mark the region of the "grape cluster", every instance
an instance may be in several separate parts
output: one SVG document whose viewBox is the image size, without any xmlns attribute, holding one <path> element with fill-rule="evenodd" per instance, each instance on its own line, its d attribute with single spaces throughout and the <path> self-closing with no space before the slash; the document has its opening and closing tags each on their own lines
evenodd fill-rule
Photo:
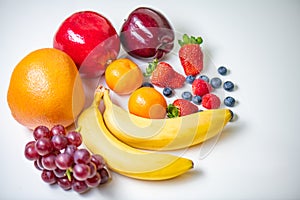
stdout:
<svg viewBox="0 0 300 200">
<path fill-rule="evenodd" d="M 109 180 L 109 174 L 103 157 L 97 154 L 91 155 L 88 150 L 79 147 L 83 141 L 80 133 L 76 131 L 66 132 L 64 126 L 60 125 L 56 125 L 50 129 L 44 126 L 39 126 L 34 129 L 33 134 L 35 140 L 31 141 L 26 144 L 24 154 L 27 159 L 33 161 L 36 168 L 42 171 L 41 176 L 43 181 L 49 184 L 53 184 L 57 183 L 62 189 L 67 190 L 73 189 L 75 191 L 79 193 L 86 192 L 89 188 L 93 188 L 105 183 Z"/>
</svg>

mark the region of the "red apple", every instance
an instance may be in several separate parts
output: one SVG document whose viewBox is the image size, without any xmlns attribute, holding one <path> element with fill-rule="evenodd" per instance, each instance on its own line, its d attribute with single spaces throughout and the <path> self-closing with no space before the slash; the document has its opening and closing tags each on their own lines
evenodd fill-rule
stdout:
<svg viewBox="0 0 300 200">
<path fill-rule="evenodd" d="M 103 74 L 108 64 L 113 60 L 117 58 L 120 48 L 120 42 L 119 37 L 115 29 L 108 19 L 98 13 L 91 11 L 82 11 L 73 14 L 62 22 L 54 37 L 53 47 L 61 50 L 65 52 L 73 59 L 82 75 L 86 77 L 96 77 Z"/>
<path fill-rule="evenodd" d="M 121 42 L 125 51 L 132 56 L 138 58 L 161 58 L 172 50 L 174 45 L 174 32 L 169 22 L 165 16 L 161 13 L 153 9 L 145 7 L 139 7 L 130 13 L 127 19 L 123 24 L 121 30 L 120 36 Z"/>
</svg>

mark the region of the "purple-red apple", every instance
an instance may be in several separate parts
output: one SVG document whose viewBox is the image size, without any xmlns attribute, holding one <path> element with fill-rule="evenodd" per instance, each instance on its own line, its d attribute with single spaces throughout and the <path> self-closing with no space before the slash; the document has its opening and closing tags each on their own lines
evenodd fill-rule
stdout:
<svg viewBox="0 0 300 200">
<path fill-rule="evenodd" d="M 86 77 L 96 77 L 103 74 L 107 66 L 111 61 L 116 59 L 120 50 L 120 39 L 114 27 L 108 19 L 100 14 L 92 11 L 81 11 L 73 14 L 62 22 L 54 37 L 53 47 L 61 50 L 65 52 L 73 59 L 82 75 Z"/>
<path fill-rule="evenodd" d="M 174 39 L 175 35 L 173 29 L 171 25 L 165 16 L 161 13 L 153 9 L 145 7 L 139 7 L 131 12 L 126 20 L 123 24 L 121 29 L 120 38 L 123 47 L 126 52 L 132 56 L 138 58 L 155 58 L 159 59 L 172 50 L 174 46 Z"/>
</svg>

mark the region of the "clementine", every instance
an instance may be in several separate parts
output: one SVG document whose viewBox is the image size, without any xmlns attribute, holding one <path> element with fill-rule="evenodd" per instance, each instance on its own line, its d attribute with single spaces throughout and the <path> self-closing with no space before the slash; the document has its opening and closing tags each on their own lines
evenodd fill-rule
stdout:
<svg viewBox="0 0 300 200">
<path fill-rule="evenodd" d="M 106 83 L 110 89 L 114 91 L 116 93 L 122 95 L 130 94 L 131 93 L 135 90 L 140 87 L 143 81 L 143 76 L 142 72 L 136 63 L 127 58 L 122 58 L 115 60 L 111 63 L 108 66 L 105 72 L 105 77 Z"/>
<path fill-rule="evenodd" d="M 60 124 L 66 127 L 72 124 L 83 108 L 84 104 L 85 98 L 82 82 L 75 64 L 71 58 L 65 53 L 59 50 L 51 48 L 43 48 L 30 53 L 21 60 L 14 69 L 11 77 L 7 95 L 7 101 L 13 117 L 21 124 L 31 129 L 33 129 L 39 125 L 44 125 L 50 127 L 54 126 L 56 124 Z"/>
<path fill-rule="evenodd" d="M 166 101 L 162 94 L 155 89 L 150 87 L 141 87 L 133 92 L 130 96 L 128 102 L 128 108 L 129 112 L 138 116 L 148 118 L 156 119 L 160 119 L 165 118 L 167 105 Z"/>
</svg>

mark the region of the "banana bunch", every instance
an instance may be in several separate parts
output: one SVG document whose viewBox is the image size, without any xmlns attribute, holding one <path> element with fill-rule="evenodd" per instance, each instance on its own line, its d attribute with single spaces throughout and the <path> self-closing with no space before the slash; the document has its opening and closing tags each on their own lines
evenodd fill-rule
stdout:
<svg viewBox="0 0 300 200">
<path fill-rule="evenodd" d="M 164 154 L 156 152 L 147 152 L 133 148 L 115 138 L 107 128 L 105 124 L 101 113 L 98 108 L 103 96 L 105 90 L 102 86 L 96 90 L 94 100 L 91 106 L 84 110 L 78 119 L 77 124 L 79 130 L 83 138 L 84 143 L 87 148 L 95 154 L 99 154 L 103 156 L 106 161 L 109 168 L 118 173 L 130 177 L 143 180 L 164 180 L 173 178 L 184 173 L 193 167 L 193 162 L 188 159 L 168 154 Z"/>
<path fill-rule="evenodd" d="M 116 172 L 129 177 L 145 180 L 163 180 L 173 178 L 186 172 L 194 166 L 191 160 L 169 154 L 157 152 L 159 150 L 171 150 L 185 148 L 198 144 L 220 133 L 231 117 L 231 112 L 227 109 L 209 110 L 181 117 L 169 119 L 148 119 L 136 116 L 131 114 L 127 111 L 112 103 L 109 94 L 109 90 L 101 86 L 96 89 L 93 102 L 90 107 L 84 110 L 78 119 L 77 125 L 83 138 L 84 143 L 87 148 L 94 153 L 102 155 L 105 159 L 109 168 Z M 105 109 L 103 116 L 99 109 L 99 105 L 103 98 Z M 154 150 L 156 151 L 144 151 L 139 149 Z"/>
<path fill-rule="evenodd" d="M 127 144 L 133 147 L 149 150 L 173 150 L 185 148 L 201 143 L 219 134 L 232 117 L 230 111 L 227 109 L 222 109 L 208 110 L 181 117 L 164 119 L 153 119 L 143 118 L 132 114 L 120 107 L 112 103 L 109 94 L 109 90 L 105 90 L 103 100 L 104 100 L 105 110 L 103 115 L 106 126 L 115 137 Z"/>
</svg>

